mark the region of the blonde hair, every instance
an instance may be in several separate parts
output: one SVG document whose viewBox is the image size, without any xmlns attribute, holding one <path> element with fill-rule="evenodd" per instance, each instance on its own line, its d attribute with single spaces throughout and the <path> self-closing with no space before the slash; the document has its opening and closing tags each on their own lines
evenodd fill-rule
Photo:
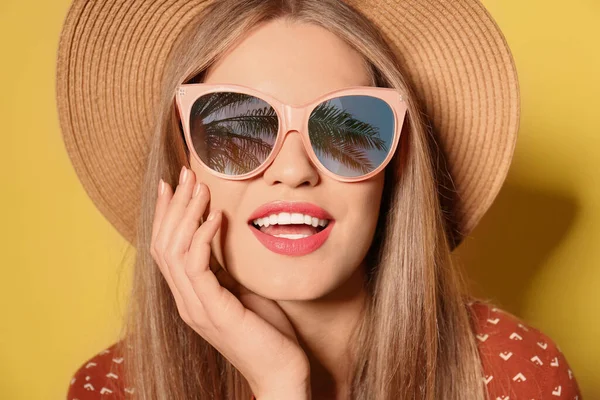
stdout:
<svg viewBox="0 0 600 400">
<path fill-rule="evenodd" d="M 384 193 L 376 233 L 368 254 L 368 306 L 351 342 L 355 363 L 351 381 L 350 399 L 484 399 L 483 373 L 474 334 L 474 321 L 467 305 L 471 300 L 461 271 L 452 264 L 449 230 L 438 195 L 438 166 L 433 164 L 432 145 L 434 138 L 413 92 L 403 75 L 393 53 L 376 27 L 358 12 L 340 0 L 220 0 L 212 3 L 185 28 L 169 56 L 155 132 L 152 138 L 143 185 L 132 287 L 119 343 L 125 356 L 125 379 L 140 399 L 249 399 L 252 394 L 245 378 L 216 350 L 180 318 L 173 296 L 150 253 L 151 234 L 157 182 L 161 177 L 175 187 L 181 165 L 189 165 L 180 127 L 173 105 L 173 97 L 178 84 L 202 79 L 202 74 L 223 53 L 259 23 L 283 17 L 293 21 L 315 24 L 333 32 L 362 54 L 375 86 L 398 88 L 407 94 L 408 112 L 398 151 L 385 171 Z"/>
</svg>

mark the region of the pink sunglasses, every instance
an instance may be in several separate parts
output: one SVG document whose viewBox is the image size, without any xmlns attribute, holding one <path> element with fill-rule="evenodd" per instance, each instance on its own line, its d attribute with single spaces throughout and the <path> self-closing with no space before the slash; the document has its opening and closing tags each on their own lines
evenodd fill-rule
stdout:
<svg viewBox="0 0 600 400">
<path fill-rule="evenodd" d="M 182 123 L 186 144 L 193 157 L 212 174 L 225 179 L 238 180 L 251 178 L 265 170 L 277 156 L 287 134 L 292 131 L 297 131 L 301 134 L 305 149 L 311 160 L 324 174 L 343 182 L 356 182 L 370 178 L 382 170 L 390 161 L 397 147 L 407 106 L 399 90 L 388 88 L 354 86 L 330 92 L 302 106 L 293 106 L 286 104 L 267 94 L 242 85 L 196 83 L 179 85 L 176 95 L 176 103 Z"/>
</svg>

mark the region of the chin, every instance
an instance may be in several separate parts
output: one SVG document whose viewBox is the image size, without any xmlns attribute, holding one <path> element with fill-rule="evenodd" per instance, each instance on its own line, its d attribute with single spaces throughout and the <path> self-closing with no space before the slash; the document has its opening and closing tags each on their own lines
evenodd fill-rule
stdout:
<svg viewBox="0 0 600 400">
<path fill-rule="evenodd" d="M 251 291 L 267 299 L 286 301 L 307 301 L 316 300 L 341 291 L 356 292 L 361 278 L 356 272 L 360 269 L 360 260 L 364 256 L 362 249 L 355 248 L 355 252 L 343 254 L 333 249 L 347 247 L 333 240 L 314 252 L 300 257 L 292 257 L 274 253 L 263 247 L 247 232 L 241 235 L 237 232 L 230 231 L 222 243 L 219 239 L 212 249 L 217 251 L 215 255 L 221 265 L 225 262 L 228 272 L 242 285 Z"/>
<path fill-rule="evenodd" d="M 318 263 L 313 265 L 319 268 L 311 271 L 307 268 L 295 269 L 291 266 L 278 265 L 279 272 L 269 273 L 267 268 L 262 271 L 264 274 L 255 273 L 248 277 L 247 288 L 267 299 L 285 301 L 308 301 L 317 300 L 343 289 L 348 282 L 347 278 L 351 275 L 351 271 L 341 271 L 331 268 L 326 271 L 322 267 L 328 264 Z M 249 269 L 253 266 L 247 266 Z"/>
</svg>

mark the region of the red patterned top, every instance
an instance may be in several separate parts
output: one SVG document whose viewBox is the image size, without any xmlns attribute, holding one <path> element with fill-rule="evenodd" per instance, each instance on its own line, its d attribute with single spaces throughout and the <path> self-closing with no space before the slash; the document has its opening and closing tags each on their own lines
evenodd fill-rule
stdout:
<svg viewBox="0 0 600 400">
<path fill-rule="evenodd" d="M 470 305 L 477 319 L 477 341 L 484 371 L 483 379 L 491 400 L 548 399 L 558 399 L 581 400 L 580 390 L 574 375 L 561 351 L 552 339 L 508 312 L 475 300 Z M 135 388 L 123 384 L 119 378 L 125 359 L 116 352 L 116 343 L 100 352 L 80 366 L 72 378 L 68 389 L 67 400 L 124 399 L 135 398 Z"/>
</svg>

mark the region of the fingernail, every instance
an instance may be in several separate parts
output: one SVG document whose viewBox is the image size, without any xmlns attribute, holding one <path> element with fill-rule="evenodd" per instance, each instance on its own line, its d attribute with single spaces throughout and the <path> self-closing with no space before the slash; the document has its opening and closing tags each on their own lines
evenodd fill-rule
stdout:
<svg viewBox="0 0 600 400">
<path fill-rule="evenodd" d="M 184 166 L 183 165 L 180 175 L 180 184 L 182 184 L 186 182 L 188 172 L 186 167 Z"/>
<path fill-rule="evenodd" d="M 207 219 L 207 221 L 209 221 L 215 218 L 216 216 L 219 212 L 217 209 L 216 211 L 212 211 L 209 215 Z"/>
<path fill-rule="evenodd" d="M 165 191 L 165 182 L 164 182 L 161 177 L 159 184 L 159 195 L 163 195 Z"/>
<path fill-rule="evenodd" d="M 192 194 L 192 197 L 196 197 L 199 193 L 201 188 L 201 184 L 200 183 L 196 183 Z"/>
</svg>

